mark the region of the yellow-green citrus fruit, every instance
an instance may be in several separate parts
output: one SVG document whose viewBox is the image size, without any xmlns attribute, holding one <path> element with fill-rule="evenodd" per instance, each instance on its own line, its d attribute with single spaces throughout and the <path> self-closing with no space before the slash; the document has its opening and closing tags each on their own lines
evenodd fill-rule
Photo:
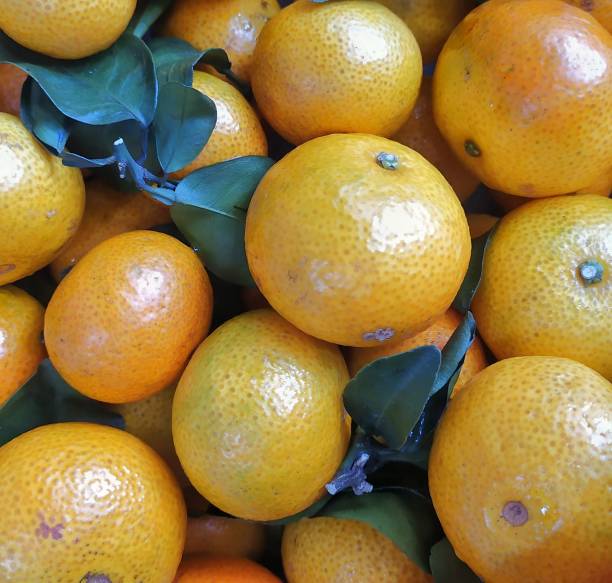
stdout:
<svg viewBox="0 0 612 583">
<path fill-rule="evenodd" d="M 260 310 L 245 313 L 230 320 L 212 333 L 195 352 L 179 382 L 173 405 L 173 436 L 179 459 L 192 484 L 213 504 L 222 510 L 240 518 L 265 521 L 279 519 L 302 511 L 322 496 L 325 484 L 333 477 L 346 451 L 350 432 L 350 423 L 343 406 L 342 393 L 348 380 L 346 365 L 337 347 L 305 335 L 271 310 Z"/>
</svg>

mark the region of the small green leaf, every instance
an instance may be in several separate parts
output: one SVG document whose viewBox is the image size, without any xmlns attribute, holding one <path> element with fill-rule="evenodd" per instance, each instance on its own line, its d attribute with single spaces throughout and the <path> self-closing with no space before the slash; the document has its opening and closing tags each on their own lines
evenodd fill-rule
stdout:
<svg viewBox="0 0 612 583">
<path fill-rule="evenodd" d="M 472 572 L 470 568 L 457 557 L 448 539 L 445 538 L 438 542 L 431 548 L 430 563 L 431 571 L 434 577 L 435 583 L 480 583 L 481 579 L 477 575 Z"/>
<path fill-rule="evenodd" d="M 137 8 L 126 31 L 140 38 L 146 34 L 150 28 L 171 4 L 173 0 L 139 0 Z"/>
<path fill-rule="evenodd" d="M 496 228 L 495 226 L 491 230 L 472 241 L 472 251 L 468 269 L 462 284 L 452 304 L 453 308 L 463 314 L 469 310 L 471 303 L 480 283 L 484 258 L 487 249 Z"/>
<path fill-rule="evenodd" d="M 20 116 L 25 126 L 42 142 L 52 150 L 55 155 L 60 155 L 64 150 L 70 134 L 70 120 L 57 109 L 33 78 L 28 77 L 22 91 Z"/>
<path fill-rule="evenodd" d="M 194 48 L 187 42 L 178 38 L 166 37 L 158 37 L 150 41 L 149 47 L 152 54 L 158 81 L 160 86 L 174 82 L 182 84 L 191 87 L 193 80 L 193 70 L 201 55 L 201 52 Z"/>
<path fill-rule="evenodd" d="M 212 133 L 216 123 L 217 115 L 215 104 L 211 99 L 194 89 L 178 83 L 173 82 L 164 85 L 160 88 L 157 111 L 153 124 L 158 159 L 164 172 L 169 173 L 175 172 L 183 168 L 195 159 L 205 146 Z"/>
<path fill-rule="evenodd" d="M 405 490 L 401 492 L 379 491 L 362 496 L 347 494 L 337 496 L 325 506 L 319 516 L 361 521 L 373 527 L 390 539 L 408 558 L 426 572 L 430 572 L 429 559 L 430 549 L 440 535 L 440 527 L 431 503 L 418 494 Z"/>
<path fill-rule="evenodd" d="M 379 359 L 362 368 L 348 384 L 344 392 L 344 401 L 346 409 L 354 421 L 368 433 L 382 436 L 391 448 L 398 449 L 402 447 L 419 418 L 428 400 L 441 363 L 441 354 L 439 349 L 433 346 L 423 346 L 413 350 Z"/>
<path fill-rule="evenodd" d="M 157 85 L 151 52 L 141 40 L 130 34 L 124 34 L 108 49 L 85 59 L 71 61 L 50 58 L 22 47 L 0 32 L 0 62 L 11 63 L 21 68 L 35 79 L 57 108 L 68 117 L 88 124 L 101 125 L 132 119 L 147 127 L 153 119 L 157 98 Z"/>
<path fill-rule="evenodd" d="M 73 389 L 61 378 L 47 358 L 41 364 L 36 374 L 7 402 L 0 409 L 0 445 L 6 443 L 15 437 L 36 427 L 56 422 L 77 421 L 92 422 L 124 428 L 123 418 L 117 413 L 110 410 L 108 406 L 85 397 Z"/>
</svg>

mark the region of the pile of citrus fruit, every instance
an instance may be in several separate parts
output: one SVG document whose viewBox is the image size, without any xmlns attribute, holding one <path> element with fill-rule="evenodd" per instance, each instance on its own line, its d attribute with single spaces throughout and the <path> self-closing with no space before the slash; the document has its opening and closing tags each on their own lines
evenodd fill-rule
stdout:
<svg viewBox="0 0 612 583">
<path fill-rule="evenodd" d="M 0 0 L 0 583 L 609 583 L 612 579 L 612 464 L 612 3 L 608 0 L 125 0 Z"/>
</svg>

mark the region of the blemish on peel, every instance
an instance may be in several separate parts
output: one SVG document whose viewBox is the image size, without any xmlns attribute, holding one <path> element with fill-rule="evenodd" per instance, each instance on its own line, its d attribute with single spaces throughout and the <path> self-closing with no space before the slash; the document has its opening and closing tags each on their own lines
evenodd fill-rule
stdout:
<svg viewBox="0 0 612 583">
<path fill-rule="evenodd" d="M 50 521 L 46 520 L 44 515 L 39 511 L 38 516 L 40 521 L 35 533 L 37 537 L 45 539 L 59 540 L 63 538 L 63 531 L 65 527 L 62 523 L 54 524 L 55 521 L 53 517 Z"/>
<path fill-rule="evenodd" d="M 78 583 L 112 583 L 112 580 L 106 575 L 102 573 L 96 573 L 88 572 Z"/>
<path fill-rule="evenodd" d="M 4 264 L 0 265 L 0 275 L 2 275 L 8 273 L 12 271 L 16 268 L 16 264 Z"/>
<path fill-rule="evenodd" d="M 48 211 L 45 214 L 46 218 L 49 219 L 53 218 L 57 213 L 57 209 L 53 209 Z"/>
<path fill-rule="evenodd" d="M 380 328 L 374 331 L 364 333 L 362 337 L 366 341 L 371 341 L 384 342 L 392 338 L 395 334 L 394 328 Z"/>
</svg>

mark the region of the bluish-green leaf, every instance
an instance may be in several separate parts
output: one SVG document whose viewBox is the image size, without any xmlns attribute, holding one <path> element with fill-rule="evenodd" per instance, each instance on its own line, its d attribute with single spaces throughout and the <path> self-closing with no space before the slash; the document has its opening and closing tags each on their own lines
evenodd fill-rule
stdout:
<svg viewBox="0 0 612 583">
<path fill-rule="evenodd" d="M 12 63 L 25 71 L 34 78 L 58 109 L 68 117 L 88 124 L 99 125 L 113 123 L 131 119 L 136 120 L 145 127 L 153 120 L 157 99 L 157 85 L 151 52 L 141 40 L 130 34 L 124 34 L 108 49 L 88 58 L 74 61 L 53 59 L 21 47 L 0 31 L 0 62 Z"/>
<path fill-rule="evenodd" d="M 362 368 L 348 384 L 344 393 L 344 401 L 346 409 L 356 423 L 370 434 L 382 436 L 391 448 L 398 449 L 402 447 L 419 418 L 428 400 L 441 363 L 441 351 L 433 346 L 423 346 L 410 351 L 378 359 Z"/>
<path fill-rule="evenodd" d="M 175 172 L 183 168 L 195 159 L 202 150 L 210 137 L 215 126 L 217 117 L 215 104 L 211 99 L 194 89 L 178 83 L 173 82 L 163 85 L 160 89 L 157 110 L 153 126 L 158 158 L 164 172 L 169 173 Z"/>
<path fill-rule="evenodd" d="M 29 430 L 39 426 L 57 422 L 76 421 L 92 422 L 124 428 L 124 421 L 120 414 L 114 412 L 106 405 L 85 397 L 73 389 L 61 378 L 47 358 L 41 364 L 36 374 L 0 408 L 0 445 Z"/>
<path fill-rule="evenodd" d="M 472 240 L 472 250 L 470 259 L 468 269 L 461 286 L 452 304 L 453 308 L 464 314 L 470 309 L 471 303 L 480 283 L 482 272 L 484 257 L 490 241 L 494 233 L 496 227 L 493 227 L 491 230 L 477 238 Z"/>
<path fill-rule="evenodd" d="M 126 31 L 140 38 L 146 34 L 150 28 L 170 5 L 173 0 L 139 0 L 137 8 Z"/>
<path fill-rule="evenodd" d="M 29 77 L 24 84 L 22 92 L 20 115 L 25 126 L 43 143 L 52 150 L 55 155 L 60 155 L 64 150 L 70 134 L 70 120 L 61 112 L 54 105 L 35 80 Z"/>
<path fill-rule="evenodd" d="M 434 579 L 435 583 L 480 583 L 481 579 L 463 562 L 457 557 L 448 539 L 444 538 L 432 546 L 430 557 L 430 566 Z"/>
<path fill-rule="evenodd" d="M 361 521 L 375 528 L 389 539 L 425 572 L 430 572 L 429 557 L 431 546 L 440 536 L 439 524 L 431 503 L 418 494 L 409 491 L 399 492 L 377 492 L 361 496 L 351 494 L 338 495 L 321 510 L 320 516 Z"/>
</svg>

